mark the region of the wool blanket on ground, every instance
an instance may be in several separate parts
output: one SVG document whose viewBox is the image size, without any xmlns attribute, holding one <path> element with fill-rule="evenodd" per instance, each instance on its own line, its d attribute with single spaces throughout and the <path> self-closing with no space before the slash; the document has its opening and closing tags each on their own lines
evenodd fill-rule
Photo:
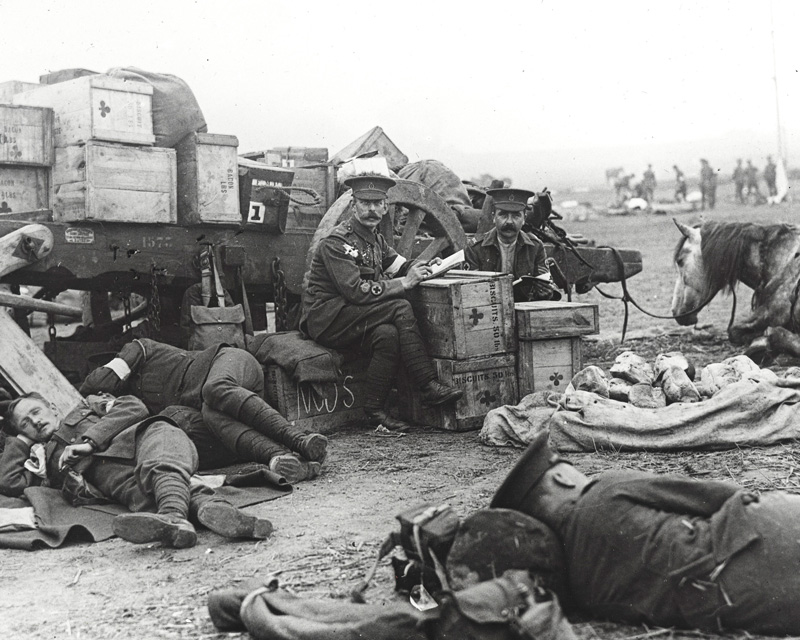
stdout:
<svg viewBox="0 0 800 640">
<path fill-rule="evenodd" d="M 757 372 L 722 389 L 711 398 L 695 403 L 677 403 L 655 409 L 642 409 L 583 390 L 564 395 L 557 409 L 552 409 L 549 418 L 542 420 L 541 407 L 533 407 L 528 411 L 507 411 L 487 416 L 480 437 L 485 444 L 499 444 L 503 437 L 515 446 L 525 446 L 543 429 L 549 427 L 552 445 L 562 452 L 590 452 L 598 450 L 632 451 L 717 450 L 746 446 L 762 446 L 800 438 L 800 378 L 777 378 L 769 372 Z"/>
<path fill-rule="evenodd" d="M 112 503 L 75 507 L 71 506 L 63 497 L 60 490 L 43 487 L 31 487 L 25 490 L 23 499 L 0 496 L 0 509 L 21 509 L 33 507 L 37 529 L 17 531 L 0 532 L 0 548 L 31 550 L 44 547 L 57 548 L 68 541 L 98 542 L 113 537 L 112 523 L 115 516 L 128 510 L 121 505 Z M 224 484 L 214 490 L 237 507 L 244 507 L 276 499 L 292 492 L 292 486 L 281 477 L 265 469 L 223 476 Z M 194 476 L 201 479 L 207 476 Z"/>
</svg>

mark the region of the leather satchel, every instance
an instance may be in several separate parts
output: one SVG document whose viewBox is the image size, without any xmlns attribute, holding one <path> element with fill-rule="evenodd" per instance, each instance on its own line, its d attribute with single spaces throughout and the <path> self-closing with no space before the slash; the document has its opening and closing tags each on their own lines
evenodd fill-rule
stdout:
<svg viewBox="0 0 800 640">
<path fill-rule="evenodd" d="M 191 327 L 188 348 L 193 351 L 199 351 L 223 343 L 242 348 L 246 347 L 244 330 L 245 314 L 241 303 L 230 307 L 206 307 L 194 304 L 190 309 Z"/>
</svg>

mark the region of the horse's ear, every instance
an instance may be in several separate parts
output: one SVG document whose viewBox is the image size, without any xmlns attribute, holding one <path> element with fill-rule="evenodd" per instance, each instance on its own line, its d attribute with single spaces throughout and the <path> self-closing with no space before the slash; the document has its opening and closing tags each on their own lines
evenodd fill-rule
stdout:
<svg viewBox="0 0 800 640">
<path fill-rule="evenodd" d="M 673 221 L 682 235 L 691 240 L 699 234 L 699 230 L 690 227 L 678 221 L 677 219 L 673 218 Z"/>
</svg>

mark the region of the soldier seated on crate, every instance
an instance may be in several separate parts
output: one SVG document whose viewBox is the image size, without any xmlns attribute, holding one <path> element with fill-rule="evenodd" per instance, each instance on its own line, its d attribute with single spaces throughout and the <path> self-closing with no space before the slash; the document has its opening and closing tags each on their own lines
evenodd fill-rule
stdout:
<svg viewBox="0 0 800 640">
<path fill-rule="evenodd" d="M 553 284 L 546 261 L 545 247 L 538 238 L 521 230 L 524 224 L 528 199 L 534 196 L 533 192 L 519 189 L 503 188 L 488 190 L 487 194 L 493 196 L 495 209 L 493 216 L 495 227 L 483 235 L 475 238 L 465 250 L 465 260 L 471 269 L 504 273 L 514 275 L 514 298 L 516 302 L 525 302 L 537 300 L 557 300 L 561 297 Z"/>
<path fill-rule="evenodd" d="M 396 182 L 389 177 L 371 175 L 348 178 L 344 183 L 353 190 L 353 216 L 335 227 L 320 243 L 312 260 L 307 287 L 303 295 L 303 306 L 300 329 L 321 345 L 336 349 L 354 349 L 367 352 L 370 358 L 364 407 L 369 424 L 390 429 L 403 429 L 409 425 L 388 415 L 384 406 L 401 360 L 422 395 L 422 402 L 430 407 L 456 401 L 463 395 L 462 391 L 439 383 L 410 304 L 404 297 L 405 291 L 418 285 L 431 274 L 430 266 L 399 256 L 376 229 L 388 210 L 387 192 Z"/>
<path fill-rule="evenodd" d="M 137 339 L 124 346 L 115 359 L 91 372 L 79 390 L 85 395 L 105 392 L 117 395 L 128 393 L 141 398 L 152 413 L 163 413 L 169 407 L 182 405 L 201 412 L 204 425 L 238 460 L 265 464 L 292 483 L 317 476 L 326 456 L 327 438 L 320 434 L 309 434 L 292 425 L 263 399 L 264 385 L 263 369 L 254 356 L 242 349 L 220 345 L 200 351 L 189 351 L 148 339 Z M 184 412 L 174 411 L 166 414 L 177 420 Z"/>
<path fill-rule="evenodd" d="M 547 429 L 534 439 L 496 493 L 490 507 L 518 510 L 547 524 L 560 538 L 565 557 L 571 603 L 592 616 L 628 623 L 720 631 L 727 628 L 767 635 L 800 635 L 800 609 L 796 603 L 800 585 L 800 497 L 780 490 L 754 494 L 733 483 L 631 470 L 609 470 L 588 478 L 550 448 Z"/>
<path fill-rule="evenodd" d="M 5 420 L 13 434 L 8 438 L 0 460 L 0 494 L 20 497 L 29 486 L 48 486 L 61 489 L 74 505 L 106 500 L 119 502 L 133 511 L 115 517 L 113 524 L 115 534 L 133 543 L 159 542 L 178 548 L 193 547 L 197 539 L 195 529 L 189 518 L 226 537 L 267 538 L 273 530 L 270 522 L 247 515 L 205 486 L 190 486 L 190 479 L 197 469 L 198 455 L 190 439 L 169 420 L 161 416 L 151 417 L 143 402 L 132 396 L 113 397 L 107 394 L 90 396 L 61 421 L 45 397 L 31 392 L 8 404 Z"/>
</svg>

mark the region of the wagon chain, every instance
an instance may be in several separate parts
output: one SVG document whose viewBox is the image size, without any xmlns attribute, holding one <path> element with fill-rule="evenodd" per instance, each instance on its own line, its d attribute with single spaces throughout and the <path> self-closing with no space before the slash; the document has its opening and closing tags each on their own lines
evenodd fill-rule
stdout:
<svg viewBox="0 0 800 640">
<path fill-rule="evenodd" d="M 161 319 L 160 315 L 161 309 L 160 296 L 158 286 L 158 276 L 159 270 L 154 263 L 151 268 L 151 281 L 150 298 L 148 301 L 148 324 L 152 335 L 158 335 L 160 331 Z"/>
<path fill-rule="evenodd" d="M 619 268 L 620 282 L 623 292 L 623 296 L 617 296 L 605 292 L 596 284 L 595 289 L 603 296 L 609 299 L 622 300 L 625 308 L 622 333 L 620 342 L 624 342 L 627 329 L 629 314 L 628 302 L 632 303 L 638 310 L 648 316 L 659 319 L 677 319 L 690 316 L 697 313 L 710 303 L 717 293 L 711 295 L 694 309 L 680 314 L 672 315 L 661 315 L 650 312 L 642 307 L 633 297 L 630 293 L 627 287 L 627 279 L 625 275 L 624 262 L 620 253 L 616 248 L 608 246 L 597 247 L 610 250 L 616 261 Z M 733 324 L 736 312 L 737 300 L 735 290 L 732 289 L 733 300 L 731 313 L 728 325 L 728 331 Z"/>
<path fill-rule="evenodd" d="M 273 261 L 271 266 L 273 279 L 273 291 L 275 318 L 275 327 L 277 332 L 288 330 L 288 310 L 287 291 L 285 281 L 285 275 L 280 264 L 280 258 L 276 257 Z"/>
</svg>

